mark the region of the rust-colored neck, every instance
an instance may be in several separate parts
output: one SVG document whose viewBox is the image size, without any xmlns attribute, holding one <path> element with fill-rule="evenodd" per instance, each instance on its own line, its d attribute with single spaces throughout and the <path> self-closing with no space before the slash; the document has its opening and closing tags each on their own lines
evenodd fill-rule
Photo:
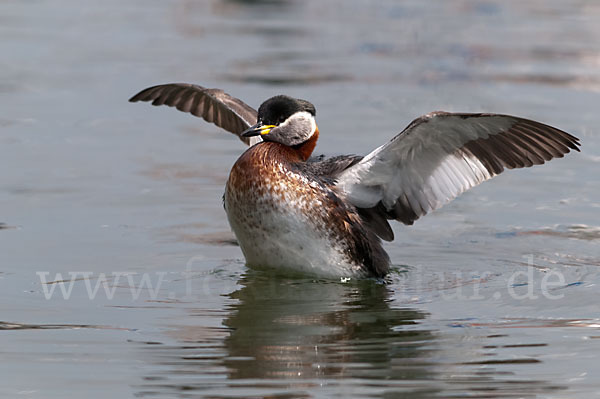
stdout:
<svg viewBox="0 0 600 399">
<path fill-rule="evenodd" d="M 319 135 L 319 131 L 318 127 L 315 127 L 315 131 L 311 137 L 306 141 L 298 145 L 291 147 L 296 150 L 301 159 L 304 161 L 308 160 L 312 153 L 316 145 Z"/>
</svg>

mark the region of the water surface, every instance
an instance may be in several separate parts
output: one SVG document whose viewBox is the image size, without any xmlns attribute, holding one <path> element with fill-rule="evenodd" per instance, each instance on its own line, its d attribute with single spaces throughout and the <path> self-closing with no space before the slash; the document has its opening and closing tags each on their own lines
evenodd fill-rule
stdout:
<svg viewBox="0 0 600 399">
<path fill-rule="evenodd" d="M 600 254 L 599 117 L 600 89 L 600 7 L 593 1 L 402 1 L 202 1 L 12 1 L 0 4 L 0 246 L 0 395 L 7 397 L 56 398 L 68 397 L 453 397 L 600 397 L 600 310 L 598 306 Z M 509 113 L 543 121 L 581 137 L 584 151 L 536 168 L 509 172 L 474 189 L 410 227 L 394 224 L 396 241 L 385 245 L 396 266 L 386 281 L 347 281 L 278 277 L 247 269 L 226 220 L 220 199 L 229 169 L 244 148 L 241 141 L 193 117 L 171 109 L 126 103 L 129 97 L 147 86 L 178 81 L 220 87 L 257 107 L 263 99 L 283 92 L 315 103 L 321 134 L 318 153 L 365 153 L 388 140 L 416 117 L 432 110 Z"/>
</svg>

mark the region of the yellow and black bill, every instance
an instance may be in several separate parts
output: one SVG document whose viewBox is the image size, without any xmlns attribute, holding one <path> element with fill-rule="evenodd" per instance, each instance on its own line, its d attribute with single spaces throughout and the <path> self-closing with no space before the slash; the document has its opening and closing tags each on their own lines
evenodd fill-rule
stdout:
<svg viewBox="0 0 600 399">
<path fill-rule="evenodd" d="M 264 125 L 260 122 L 257 123 L 241 133 L 242 138 L 243 137 L 249 137 L 268 134 L 276 125 Z"/>
</svg>

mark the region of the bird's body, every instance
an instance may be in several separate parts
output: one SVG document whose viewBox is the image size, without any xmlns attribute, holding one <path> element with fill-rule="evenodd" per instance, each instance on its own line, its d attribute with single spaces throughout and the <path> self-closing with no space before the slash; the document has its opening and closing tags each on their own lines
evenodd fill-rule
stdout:
<svg viewBox="0 0 600 399">
<path fill-rule="evenodd" d="M 286 96 L 277 96 L 265 101 L 257 111 L 220 90 L 185 84 L 170 84 L 147 88 L 129 101 L 151 101 L 155 105 L 166 104 L 201 117 L 237 135 L 251 146 L 234 164 L 225 188 L 224 203 L 229 223 L 237 238 L 248 266 L 258 268 L 282 269 L 331 277 L 384 276 L 389 270 L 390 261 L 381 244 L 381 239 L 390 241 L 395 238 L 387 220 L 394 219 L 409 225 L 422 216 L 442 206 L 464 191 L 508 169 L 537 165 L 578 148 L 578 139 L 565 132 L 541 123 L 509 115 L 432 113 L 419 117 L 390 141 L 365 156 L 311 157 L 319 136 L 313 104 Z"/>
<path fill-rule="evenodd" d="M 388 270 L 388 258 L 382 248 L 379 239 L 365 227 L 355 207 L 342 200 L 331 181 L 310 171 L 296 149 L 272 142 L 263 142 L 253 146 L 244 153 L 233 166 L 225 190 L 224 203 L 230 225 L 235 233 L 248 265 L 257 268 L 278 268 L 333 277 L 338 276 L 346 277 L 369 274 L 381 276 Z"/>
</svg>

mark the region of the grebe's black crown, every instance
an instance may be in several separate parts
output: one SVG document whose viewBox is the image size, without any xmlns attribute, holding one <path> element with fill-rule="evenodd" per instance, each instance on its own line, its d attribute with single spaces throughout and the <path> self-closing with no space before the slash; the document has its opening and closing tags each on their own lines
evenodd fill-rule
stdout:
<svg viewBox="0 0 600 399">
<path fill-rule="evenodd" d="M 306 100 L 298 99 L 283 95 L 278 95 L 267 100 L 260 105 L 258 112 L 258 120 L 266 125 L 276 125 L 282 123 L 292 115 L 298 112 L 308 112 L 314 117 L 316 113 L 315 106 Z"/>
</svg>

